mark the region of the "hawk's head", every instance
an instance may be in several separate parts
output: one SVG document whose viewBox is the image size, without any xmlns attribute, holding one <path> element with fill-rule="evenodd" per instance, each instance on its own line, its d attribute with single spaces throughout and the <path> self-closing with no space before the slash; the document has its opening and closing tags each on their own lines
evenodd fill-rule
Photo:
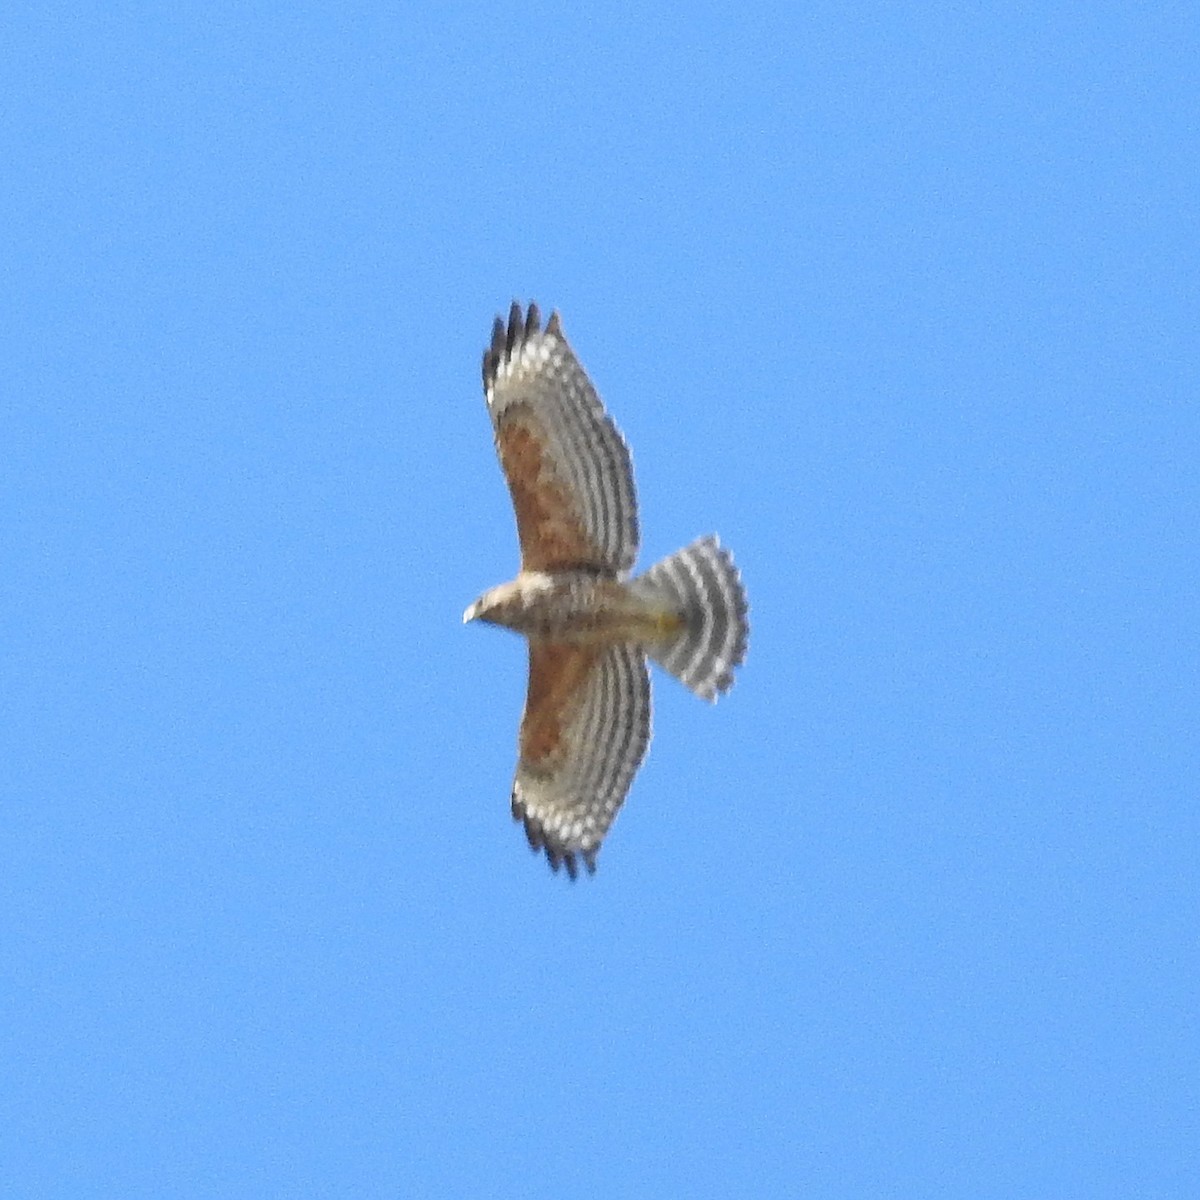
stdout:
<svg viewBox="0 0 1200 1200">
<path fill-rule="evenodd" d="M 520 592 L 515 581 L 489 589 L 465 610 L 463 617 L 464 624 L 478 619 L 486 623 L 505 625 L 510 623 L 506 618 L 520 603 Z"/>
<path fill-rule="evenodd" d="M 537 572 L 522 572 L 516 579 L 488 590 L 466 609 L 463 616 L 464 624 L 476 620 L 503 626 L 525 633 L 535 632 L 539 627 L 539 616 L 546 600 L 554 591 L 555 580 L 551 575 Z"/>
</svg>

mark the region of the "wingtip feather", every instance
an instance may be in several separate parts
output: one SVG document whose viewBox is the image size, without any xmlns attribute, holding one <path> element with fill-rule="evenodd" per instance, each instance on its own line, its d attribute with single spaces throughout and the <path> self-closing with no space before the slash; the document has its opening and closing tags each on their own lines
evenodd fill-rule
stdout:
<svg viewBox="0 0 1200 1200">
<path fill-rule="evenodd" d="M 490 391 L 501 368 L 526 341 L 538 334 L 541 327 L 541 312 L 535 301 L 523 309 L 519 301 L 514 300 L 510 306 L 507 321 L 498 315 L 493 322 L 491 341 L 483 355 L 482 366 L 482 376 L 485 393 Z M 558 313 L 553 312 L 546 333 L 553 332 L 561 337 L 561 327 L 558 320 Z"/>
</svg>

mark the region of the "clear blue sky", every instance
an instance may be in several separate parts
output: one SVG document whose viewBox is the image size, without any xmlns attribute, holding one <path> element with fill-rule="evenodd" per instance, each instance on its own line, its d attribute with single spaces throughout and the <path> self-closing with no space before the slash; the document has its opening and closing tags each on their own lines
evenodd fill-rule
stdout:
<svg viewBox="0 0 1200 1200">
<path fill-rule="evenodd" d="M 15 1197 L 1108 1197 L 1200 1196 L 1199 566 L 1200 35 L 1190 5 L 150 5 L 6 5 L 2 44 L 0 610 L 0 1193 Z M 710 530 L 733 548 L 751 592 L 752 646 L 736 688 L 714 709 L 657 675 L 655 744 L 590 879 L 571 885 L 529 852 L 507 809 L 526 662 L 517 637 L 459 623 L 465 604 L 516 570 L 516 538 L 479 388 L 479 358 L 494 314 L 516 297 L 553 307 L 632 444 L 643 511 L 643 564 Z"/>
</svg>

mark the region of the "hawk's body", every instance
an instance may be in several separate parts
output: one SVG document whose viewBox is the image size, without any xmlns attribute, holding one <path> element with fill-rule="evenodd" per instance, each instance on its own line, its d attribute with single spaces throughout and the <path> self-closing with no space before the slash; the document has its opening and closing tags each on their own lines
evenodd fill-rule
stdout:
<svg viewBox="0 0 1200 1200">
<path fill-rule="evenodd" d="M 514 303 L 507 326 L 497 318 L 483 365 L 484 386 L 501 463 L 515 506 L 523 567 L 515 580 L 486 592 L 463 616 L 511 627 L 530 639 L 530 676 L 512 799 L 513 817 L 523 821 L 530 843 L 575 876 L 577 854 L 589 870 L 645 752 L 650 737 L 650 692 L 647 653 L 704 698 L 712 699 L 732 683 L 732 671 L 744 658 L 748 633 L 745 595 L 732 560 L 713 537 L 699 540 L 632 580 L 628 577 L 639 546 L 635 494 L 628 449 L 562 334 L 556 313 L 541 331 L 536 305 L 524 315 Z"/>
<path fill-rule="evenodd" d="M 683 618 L 669 602 L 638 590 L 626 582 L 586 571 L 565 570 L 554 572 L 523 572 L 513 581 L 490 590 L 485 596 L 487 618 L 528 636 L 576 644 L 603 644 L 615 641 L 641 641 L 653 646 L 681 630 Z"/>
</svg>

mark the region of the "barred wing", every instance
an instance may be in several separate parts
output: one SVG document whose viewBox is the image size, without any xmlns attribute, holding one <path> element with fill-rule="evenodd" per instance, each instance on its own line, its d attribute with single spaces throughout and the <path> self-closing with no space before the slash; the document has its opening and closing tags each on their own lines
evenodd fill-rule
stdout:
<svg viewBox="0 0 1200 1200">
<path fill-rule="evenodd" d="M 577 872 L 576 855 L 593 872 L 597 852 L 624 799 L 649 743 L 651 716 L 650 685 L 644 653 L 634 645 L 584 646 L 531 639 L 528 695 L 519 738 L 519 758 L 512 796 L 512 816 L 523 823 L 531 848 L 544 851 L 556 871 L 562 862 L 573 879 Z"/>
<path fill-rule="evenodd" d="M 507 326 L 497 317 L 491 344 L 483 356 L 483 383 L 500 461 L 514 503 L 524 571 L 582 567 L 614 573 L 628 572 L 636 558 L 638 542 L 635 490 L 628 448 L 562 333 L 557 313 L 552 314 L 544 331 L 539 328 L 540 314 L 532 303 L 526 315 L 514 302 Z"/>
</svg>

